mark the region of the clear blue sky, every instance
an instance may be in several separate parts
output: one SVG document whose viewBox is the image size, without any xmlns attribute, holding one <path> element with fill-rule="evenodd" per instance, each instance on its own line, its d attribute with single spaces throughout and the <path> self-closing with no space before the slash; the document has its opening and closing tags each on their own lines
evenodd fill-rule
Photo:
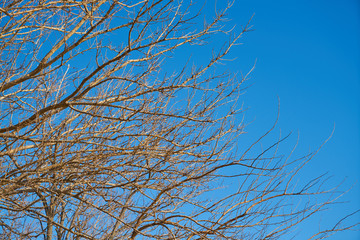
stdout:
<svg viewBox="0 0 360 240">
<path fill-rule="evenodd" d="M 335 125 L 335 130 L 333 135 L 305 170 L 305 178 L 328 172 L 333 178 L 329 181 L 335 185 L 346 178 L 345 184 L 340 188 L 344 190 L 356 183 L 352 191 L 339 200 L 351 203 L 336 206 L 323 216 L 322 221 L 331 223 L 338 217 L 360 208 L 360 156 L 359 152 L 360 144 L 360 77 L 359 73 L 360 61 L 360 26 L 359 22 L 360 12 L 360 3 L 356 0 L 344 0 L 340 1 L 330 0 L 278 0 L 274 1 L 262 0 L 237 0 L 227 16 L 232 20 L 227 24 L 244 25 L 254 13 L 252 23 L 254 31 L 247 34 L 241 41 L 243 45 L 235 47 L 230 57 L 238 58 L 226 64 L 230 71 L 247 73 L 256 60 L 256 66 L 247 85 L 251 85 L 243 98 L 245 106 L 250 107 L 245 116 L 246 122 L 252 122 L 247 131 L 254 139 L 266 131 L 274 122 L 277 112 L 277 98 L 280 97 L 280 119 L 277 127 L 284 134 L 293 131 L 293 139 L 300 137 L 297 152 L 305 154 L 321 145 L 330 135 Z M 360 239 L 359 231 L 333 236 L 331 239 Z M 307 227 L 318 227 L 319 219 L 315 218 Z M 209 7 L 216 1 L 208 1 Z"/>
</svg>

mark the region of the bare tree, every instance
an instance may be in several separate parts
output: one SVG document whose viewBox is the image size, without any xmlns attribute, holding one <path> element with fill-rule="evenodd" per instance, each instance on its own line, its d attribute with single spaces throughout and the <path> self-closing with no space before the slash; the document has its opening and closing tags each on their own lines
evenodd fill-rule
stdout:
<svg viewBox="0 0 360 240">
<path fill-rule="evenodd" d="M 237 101 L 242 91 L 242 83 L 248 76 L 239 77 L 226 73 L 214 71 L 216 63 L 220 62 L 248 29 L 247 24 L 238 35 L 225 29 L 223 21 L 230 4 L 210 21 L 198 24 L 202 15 L 190 1 L 154 0 L 133 1 L 105 0 L 2 0 L 0 7 L 0 75 L 1 79 L 0 88 L 0 169 L 0 235 L 2 239 L 277 239 L 284 234 L 291 234 L 294 227 L 335 200 L 330 191 L 322 190 L 323 177 L 319 177 L 300 187 L 293 183 L 299 170 L 312 158 L 312 154 L 296 160 L 276 154 L 281 139 L 251 158 L 253 151 L 267 133 L 248 148 L 239 145 L 239 137 L 243 132 L 244 125 L 239 119 L 242 110 Z M 189 61 L 181 66 L 166 66 L 168 60 L 176 56 L 176 50 L 183 51 L 207 44 L 207 39 L 222 34 L 228 39 L 206 64 L 194 65 Z M 321 239 L 337 231 L 351 228 L 338 226 L 315 234 L 312 239 Z M 329 194 L 329 199 L 320 203 L 316 202 L 316 195 Z M 227 184 L 232 184 L 233 188 L 223 188 Z"/>
</svg>

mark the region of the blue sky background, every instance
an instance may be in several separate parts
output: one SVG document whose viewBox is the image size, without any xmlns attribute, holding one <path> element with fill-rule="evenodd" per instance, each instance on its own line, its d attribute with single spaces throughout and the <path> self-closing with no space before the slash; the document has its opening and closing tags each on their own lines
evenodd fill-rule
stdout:
<svg viewBox="0 0 360 240">
<path fill-rule="evenodd" d="M 241 45 L 234 47 L 228 57 L 235 60 L 226 62 L 225 68 L 230 72 L 247 73 L 256 62 L 256 66 L 245 85 L 249 87 L 241 99 L 247 109 L 244 122 L 249 124 L 246 129 L 247 133 L 245 140 L 251 143 L 262 135 L 273 125 L 278 113 L 278 97 L 280 101 L 280 116 L 277 128 L 271 138 L 265 141 L 272 143 L 277 140 L 280 131 L 283 136 L 293 132 L 291 137 L 281 149 L 286 153 L 290 152 L 299 135 L 299 142 L 295 156 L 301 156 L 315 150 L 334 132 L 331 138 L 304 170 L 301 176 L 305 181 L 325 173 L 332 177 L 329 182 L 330 186 L 335 186 L 346 179 L 340 190 L 345 191 L 351 187 L 351 191 L 338 200 L 348 203 L 335 206 L 320 217 L 315 217 L 299 228 L 299 239 L 309 231 L 316 231 L 319 221 L 327 226 L 335 223 L 340 217 L 360 209 L 360 77 L 360 0 L 274 0 L 236 0 L 229 12 L 227 26 L 236 25 L 235 32 L 239 32 L 241 28 L 254 15 L 251 23 L 254 31 L 247 33 L 240 39 Z M 208 60 L 214 41 L 192 53 L 192 58 L 199 62 Z M 360 232 L 348 232 L 339 234 L 329 239 L 360 239 Z M 213 16 L 215 0 L 208 0 L 203 12 L 208 16 Z M 170 64 L 176 65 L 172 61 L 187 60 L 188 52 L 184 51 L 184 57 L 169 59 Z M 228 0 L 216 0 L 220 9 Z M 359 214 L 351 220 L 360 222 Z M 214 45 L 222 43 L 223 38 Z"/>
<path fill-rule="evenodd" d="M 229 12 L 230 25 L 240 26 L 246 23 L 253 14 L 252 24 L 255 31 L 248 33 L 240 40 L 243 45 L 235 47 L 229 56 L 238 58 L 225 64 L 229 71 L 246 73 L 256 61 L 256 66 L 247 85 L 251 85 L 243 97 L 244 105 L 249 108 L 245 115 L 245 122 L 252 122 L 247 128 L 249 139 L 258 137 L 271 127 L 277 115 L 278 96 L 280 100 L 280 118 L 278 124 L 277 135 L 280 129 L 283 135 L 292 131 L 293 135 L 288 143 L 290 148 L 295 142 L 299 134 L 299 144 L 296 151 L 300 156 L 316 149 L 334 132 L 331 138 L 307 167 L 302 177 L 309 178 L 328 172 L 331 184 L 335 185 L 346 179 L 340 190 L 345 190 L 354 185 L 353 189 L 339 200 L 350 203 L 336 206 L 320 218 L 315 218 L 299 231 L 303 232 L 318 227 L 318 222 L 332 223 L 341 216 L 360 208 L 360 162 L 359 148 L 360 144 L 360 77 L 359 73 L 360 59 L 360 5 L 358 0 L 335 1 L 331 0 L 307 0 L 297 1 L 279 0 L 275 1 L 261 0 L 237 0 Z M 334 236 L 329 239 L 360 239 L 360 232 L 348 232 Z M 208 1 L 208 7 L 216 1 Z M 222 5 L 223 1 L 218 1 L 217 5 Z M 206 11 L 215 11 L 205 7 Z M 360 221 L 358 215 L 354 220 Z"/>
</svg>

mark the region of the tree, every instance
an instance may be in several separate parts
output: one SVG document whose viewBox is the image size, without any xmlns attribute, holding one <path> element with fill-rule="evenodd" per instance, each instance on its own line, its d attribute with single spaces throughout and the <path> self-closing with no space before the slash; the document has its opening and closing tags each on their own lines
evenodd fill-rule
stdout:
<svg viewBox="0 0 360 240">
<path fill-rule="evenodd" d="M 322 203 L 316 203 L 316 196 L 334 193 L 321 188 L 325 178 L 319 177 L 300 187 L 294 183 L 297 173 L 316 153 L 295 160 L 277 155 L 277 149 L 283 138 L 253 157 L 249 156 L 267 133 L 249 147 L 241 150 L 238 139 L 244 132 L 244 125 L 239 119 L 242 109 L 237 102 L 247 76 L 238 78 L 230 73 L 215 71 L 217 63 L 221 62 L 242 35 L 250 29 L 247 24 L 239 34 L 226 30 L 223 24 L 230 3 L 210 21 L 196 25 L 202 15 L 190 1 L 157 0 L 129 1 L 107 0 L 56 0 L 52 1 L 4 0 L 0 7 L 1 114 L 0 133 L 0 197 L 0 235 L 3 239 L 277 239 L 284 234 L 291 233 L 292 228 L 333 202 L 336 198 L 331 196 Z M 208 39 L 223 34 L 228 39 L 206 64 L 197 66 L 189 61 L 180 66 L 165 66 L 178 51 L 206 45 Z M 334 228 L 316 233 L 312 239 L 318 239 L 352 227 L 338 224 Z M 224 184 L 237 184 L 236 188 L 222 189 Z M 301 199 L 307 204 L 298 204 Z"/>
</svg>

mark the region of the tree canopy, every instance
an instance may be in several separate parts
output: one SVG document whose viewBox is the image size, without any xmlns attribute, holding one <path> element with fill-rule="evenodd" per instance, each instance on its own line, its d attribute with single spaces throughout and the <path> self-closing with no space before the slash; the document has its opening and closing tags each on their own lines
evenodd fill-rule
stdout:
<svg viewBox="0 0 360 240">
<path fill-rule="evenodd" d="M 272 129 L 248 146 L 243 146 L 239 138 L 245 131 L 241 116 L 243 109 L 239 100 L 247 77 L 217 70 L 216 66 L 224 60 L 231 49 L 250 28 L 248 23 L 241 29 L 226 27 L 226 14 L 232 3 L 220 10 L 216 9 L 212 18 L 203 15 L 199 7 L 190 1 L 156 0 L 130 1 L 106 0 L 56 0 L 52 1 L 6 0 L 0 4 L 0 104 L 1 108 L 0 121 L 0 237 L 6 239 L 277 239 L 286 234 L 292 237 L 294 227 L 335 201 L 334 190 L 323 188 L 326 178 L 319 176 L 303 185 L 297 185 L 297 174 L 316 152 L 297 159 L 278 153 L 278 146 L 286 137 L 278 140 L 259 151 L 255 149 Z M 338 231 L 349 229 L 354 226 L 342 226 L 339 218 L 339 224 L 330 229 L 318 231 L 311 239 L 321 239 Z M 199 56 L 191 56 L 191 49 L 205 47 L 213 54 L 206 62 L 197 63 Z M 224 41 L 220 49 L 211 49 L 211 40 L 220 36 Z M 317 195 L 328 196 L 324 202 L 317 202 Z M 165 68 L 170 61 L 177 64 Z"/>
</svg>

